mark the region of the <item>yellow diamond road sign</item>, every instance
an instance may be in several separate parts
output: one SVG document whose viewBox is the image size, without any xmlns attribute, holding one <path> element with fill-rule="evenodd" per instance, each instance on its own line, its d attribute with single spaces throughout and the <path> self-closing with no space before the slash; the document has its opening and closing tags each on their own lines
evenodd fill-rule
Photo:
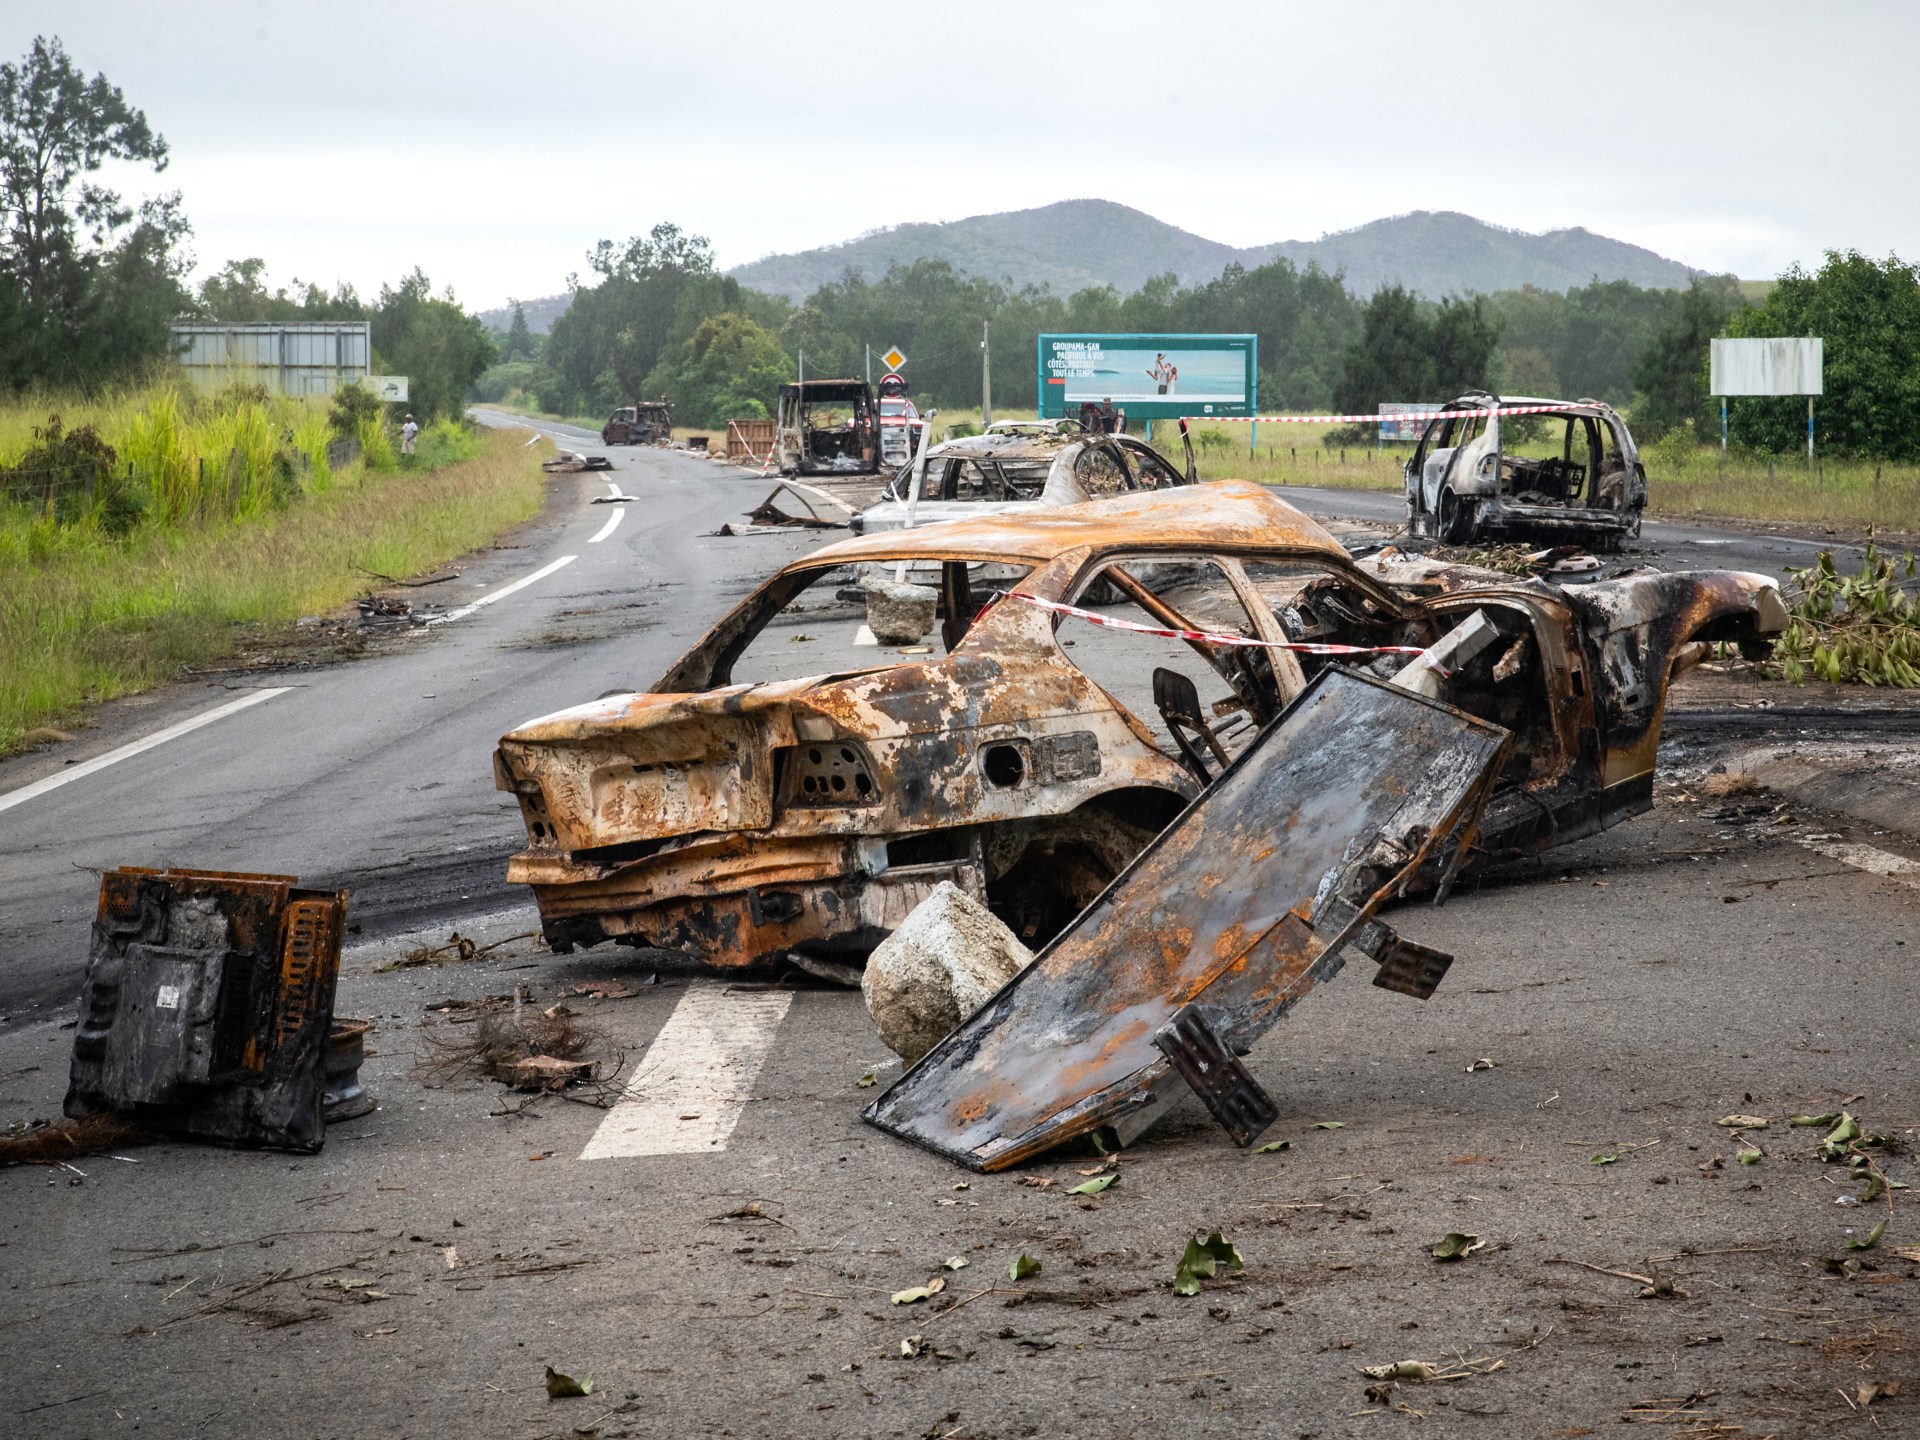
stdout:
<svg viewBox="0 0 1920 1440">
<path fill-rule="evenodd" d="M 881 358 L 884 365 L 891 371 L 899 371 L 907 362 L 907 358 L 896 346 L 888 350 Z"/>
</svg>

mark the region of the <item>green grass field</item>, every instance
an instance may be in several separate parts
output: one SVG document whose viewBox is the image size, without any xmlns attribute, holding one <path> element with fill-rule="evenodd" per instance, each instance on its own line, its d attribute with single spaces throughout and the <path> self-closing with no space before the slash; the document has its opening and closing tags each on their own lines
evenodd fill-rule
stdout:
<svg viewBox="0 0 1920 1440">
<path fill-rule="evenodd" d="M 404 578 L 432 570 L 537 513 L 544 492 L 539 460 L 551 452 L 509 433 L 464 436 L 464 455 L 436 469 L 378 470 L 354 461 L 294 495 L 235 516 L 187 514 L 164 523 L 152 515 L 122 538 L 89 524 L 57 524 L 24 504 L 0 509 L 0 754 L 36 727 L 72 723 L 95 703 L 167 681 L 187 666 L 217 661 L 246 637 L 340 605 L 376 586 L 365 571 Z M 0 410 L 0 438 L 20 435 L 19 416 Z"/>
</svg>

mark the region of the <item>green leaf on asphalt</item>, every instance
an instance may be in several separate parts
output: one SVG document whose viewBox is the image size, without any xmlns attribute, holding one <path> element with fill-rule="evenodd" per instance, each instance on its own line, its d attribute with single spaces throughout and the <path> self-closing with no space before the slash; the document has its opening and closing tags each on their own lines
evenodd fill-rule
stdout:
<svg viewBox="0 0 1920 1440">
<path fill-rule="evenodd" d="M 1754 1115 L 1735 1113 L 1724 1117 L 1716 1123 L 1720 1126 L 1736 1130 L 1757 1129 L 1767 1129 L 1771 1123 L 1767 1118 Z"/>
<path fill-rule="evenodd" d="M 1019 1281 L 1042 1271 L 1042 1262 L 1023 1251 L 1011 1264 L 1009 1268 L 1010 1280 Z"/>
<path fill-rule="evenodd" d="M 1838 1121 L 1823 1143 L 1827 1146 L 1839 1147 L 1844 1146 L 1859 1138 L 1862 1132 L 1857 1120 L 1850 1114 L 1843 1112 Z"/>
<path fill-rule="evenodd" d="M 1284 1152 L 1292 1148 L 1291 1141 L 1282 1139 L 1255 1148 L 1252 1153 L 1259 1154 Z"/>
<path fill-rule="evenodd" d="M 1837 1123 L 1841 1118 L 1840 1112 L 1828 1112 L 1821 1114 L 1799 1114 L 1788 1117 L 1787 1124 L 1794 1127 L 1829 1127 Z"/>
<path fill-rule="evenodd" d="M 1119 1178 L 1118 1172 L 1096 1177 L 1070 1188 L 1066 1193 L 1073 1195 L 1094 1195 L 1102 1192 L 1116 1183 Z"/>
<path fill-rule="evenodd" d="M 1316 1122 L 1313 1128 L 1327 1130 L 1331 1130 L 1344 1128 L 1345 1122 L 1333 1121 L 1326 1121 L 1322 1122 Z"/>
<path fill-rule="evenodd" d="M 924 1345 L 924 1337 L 917 1335 L 904 1338 L 900 1343 L 900 1354 L 907 1358 L 913 1358 L 919 1355 Z"/>
<path fill-rule="evenodd" d="M 545 1370 L 545 1385 L 550 1400 L 564 1398 L 589 1396 L 593 1392 L 594 1382 L 591 1376 L 580 1380 L 556 1370 L 549 1364 Z"/>
<path fill-rule="evenodd" d="M 1735 1157 L 1741 1165 L 1755 1165 L 1764 1157 L 1764 1152 L 1757 1147 L 1755 1148 L 1738 1151 Z"/>
<path fill-rule="evenodd" d="M 1888 1222 L 1887 1218 L 1882 1218 L 1868 1233 L 1864 1239 L 1857 1239 L 1849 1241 L 1849 1248 L 1860 1250 L 1872 1249 L 1877 1247 L 1887 1228 Z"/>
<path fill-rule="evenodd" d="M 1200 1288 L 1199 1279 L 1194 1273 L 1185 1269 L 1178 1269 L 1171 1288 L 1176 1295 L 1191 1296 L 1197 1294 Z"/>
<path fill-rule="evenodd" d="M 877 1083 L 877 1072 L 870 1071 L 863 1074 L 856 1082 L 856 1087 L 865 1088 L 871 1087 Z"/>
<path fill-rule="evenodd" d="M 1430 1250 L 1434 1259 L 1445 1261 L 1459 1260 L 1485 1246 L 1485 1242 L 1476 1235 L 1459 1232 L 1449 1232 Z"/>
<path fill-rule="evenodd" d="M 1601 1165 L 1616 1164 L 1620 1157 L 1616 1154 L 1596 1154 L 1590 1158 L 1590 1164 Z"/>
<path fill-rule="evenodd" d="M 953 1256 L 943 1262 L 943 1267 L 950 1271 L 957 1271 L 966 1267 L 970 1264 L 969 1260 L 961 1256 Z"/>
<path fill-rule="evenodd" d="M 929 1299 L 938 1291 L 929 1285 L 922 1285 L 895 1292 L 890 1296 L 890 1303 L 897 1305 L 910 1304 Z"/>
<path fill-rule="evenodd" d="M 1235 1269 L 1244 1268 L 1244 1261 L 1236 1247 L 1224 1239 L 1221 1231 L 1216 1228 L 1202 1244 L 1204 1249 L 1212 1256 L 1217 1265 Z"/>
</svg>

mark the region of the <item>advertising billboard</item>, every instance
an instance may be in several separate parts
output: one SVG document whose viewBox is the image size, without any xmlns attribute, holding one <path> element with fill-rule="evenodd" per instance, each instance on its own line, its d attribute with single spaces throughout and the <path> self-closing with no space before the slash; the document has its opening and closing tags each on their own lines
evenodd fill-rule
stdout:
<svg viewBox="0 0 1920 1440">
<path fill-rule="evenodd" d="M 1714 396 L 1790 396 L 1823 394 L 1823 342 L 1822 338 L 1795 338 L 1711 339 L 1710 344 L 1710 394 Z"/>
<path fill-rule="evenodd" d="M 1240 416 L 1256 414 L 1257 336 L 1250 334 L 1041 334 L 1036 342 L 1041 417 L 1077 416 L 1083 404 L 1109 400 L 1132 419 L 1161 419 L 1185 416 Z"/>
</svg>

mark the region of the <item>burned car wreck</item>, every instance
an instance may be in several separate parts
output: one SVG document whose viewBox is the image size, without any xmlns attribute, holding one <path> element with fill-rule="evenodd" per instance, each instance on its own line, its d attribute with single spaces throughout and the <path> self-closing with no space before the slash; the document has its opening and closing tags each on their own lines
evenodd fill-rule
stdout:
<svg viewBox="0 0 1920 1440">
<path fill-rule="evenodd" d="M 1638 535 L 1647 498 L 1646 477 L 1635 441 L 1618 411 L 1598 400 L 1562 401 L 1474 392 L 1458 398 L 1428 424 L 1404 470 L 1409 531 L 1457 546 L 1495 536 L 1574 541 L 1611 549 Z M 1502 408 L 1528 412 L 1502 415 Z"/>
<path fill-rule="evenodd" d="M 866 953 L 944 880 L 981 899 L 1031 946 L 1053 940 L 1331 667 L 1398 676 L 1413 652 L 1427 668 L 1413 689 L 1509 735 L 1478 818 L 1433 865 L 1450 873 L 1559 844 L 1648 809 L 1668 680 L 1721 641 L 1763 651 L 1786 621 L 1774 581 L 1747 572 L 1644 573 L 1569 589 L 1387 551 L 1358 563 L 1319 526 L 1255 484 L 1220 482 L 998 514 L 833 542 L 783 569 L 711 629 L 646 693 L 622 692 L 527 723 L 499 741 L 495 783 L 518 798 L 529 839 L 507 876 L 533 888 L 547 942 L 560 952 L 605 941 L 672 950 L 727 968 Z M 824 629 L 855 627 L 831 602 L 845 579 L 876 563 L 939 570 L 942 655 L 846 653 L 847 667 L 821 674 L 816 646 Z M 984 561 L 1021 574 L 1002 594 L 974 581 Z M 1083 599 L 1105 588 L 1119 601 L 1094 611 Z"/>
</svg>

